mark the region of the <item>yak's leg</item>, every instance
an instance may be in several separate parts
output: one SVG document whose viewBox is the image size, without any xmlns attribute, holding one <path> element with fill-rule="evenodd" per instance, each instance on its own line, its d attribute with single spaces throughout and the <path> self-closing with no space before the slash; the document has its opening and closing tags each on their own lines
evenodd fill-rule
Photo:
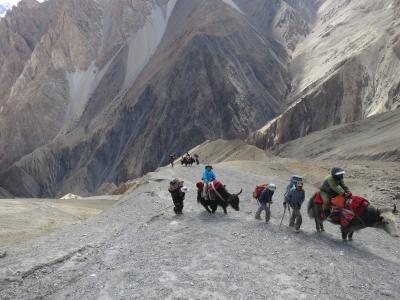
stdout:
<svg viewBox="0 0 400 300">
<path fill-rule="evenodd" d="M 222 206 L 225 216 L 227 214 L 227 210 L 225 205 Z"/>
<path fill-rule="evenodd" d="M 183 213 L 183 209 L 184 205 L 183 206 L 183 201 L 179 203 L 178 208 L 178 214 L 182 214 Z"/>
<path fill-rule="evenodd" d="M 211 206 L 210 204 L 211 208 L 213 215 L 216 211 L 218 207 L 217 204 L 213 203 Z"/>
<path fill-rule="evenodd" d="M 210 214 L 213 213 L 209 208 L 208 205 L 202 203 L 203 206 Z"/>
<path fill-rule="evenodd" d="M 318 217 L 316 217 L 315 220 L 316 228 L 317 232 L 324 232 L 325 230 L 324 231 L 323 221 Z"/>
<path fill-rule="evenodd" d="M 318 217 L 315 217 L 315 221 L 316 231 L 319 232 L 320 232 L 320 222 Z"/>
<path fill-rule="evenodd" d="M 352 241 L 353 239 L 353 237 L 354 231 L 349 231 L 348 236 L 349 241 Z"/>
<path fill-rule="evenodd" d="M 341 231 L 342 237 L 343 240 L 347 240 L 348 235 L 349 233 L 348 229 L 341 227 Z"/>
<path fill-rule="evenodd" d="M 317 232 L 320 232 L 324 231 L 323 227 L 323 223 L 321 219 L 322 209 L 322 207 L 318 205 L 315 205 L 313 209 L 313 210 L 315 221 L 316 228 Z"/>
<path fill-rule="evenodd" d="M 202 197 L 198 198 L 201 204 L 206 210 L 208 212 L 211 214 L 212 213 L 208 206 L 208 205 L 204 199 L 205 198 L 200 198 Z"/>
</svg>

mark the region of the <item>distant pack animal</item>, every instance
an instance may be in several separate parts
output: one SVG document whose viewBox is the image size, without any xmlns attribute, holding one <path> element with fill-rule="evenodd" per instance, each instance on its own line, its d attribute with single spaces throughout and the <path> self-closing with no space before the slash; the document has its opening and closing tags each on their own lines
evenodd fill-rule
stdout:
<svg viewBox="0 0 400 300">
<path fill-rule="evenodd" d="M 352 240 L 354 232 L 369 227 L 382 229 L 394 237 L 399 237 L 396 226 L 395 219 L 396 207 L 392 208 L 386 208 L 380 209 L 369 205 L 364 207 L 361 211 L 355 213 L 351 211 L 349 212 L 354 214 L 348 221 L 345 227 L 339 222 L 331 218 L 327 218 L 330 222 L 337 225 L 341 225 L 342 240 Z M 307 209 L 309 217 L 314 219 L 315 221 L 317 231 L 321 231 L 323 228 L 323 222 L 330 213 L 331 207 L 324 205 L 318 201 L 318 193 L 315 193 L 310 200 L 308 204 L 308 209 Z M 360 198 L 362 197 L 355 197 L 355 199 Z"/>
<path fill-rule="evenodd" d="M 210 197 L 212 199 L 204 199 L 202 195 L 203 187 L 204 186 L 203 182 L 198 182 L 196 185 L 198 189 L 197 201 L 211 214 L 214 214 L 219 206 L 223 209 L 224 213 L 227 214 L 227 207 L 230 206 L 237 211 L 241 210 L 239 209 L 239 196 L 242 192 L 242 188 L 239 193 L 235 194 L 231 194 L 227 191 L 225 186 L 221 184 L 216 185 L 217 194 L 211 192 Z"/>
<path fill-rule="evenodd" d="M 194 165 L 192 164 L 195 163 L 195 159 L 192 157 L 183 157 L 181 160 L 181 165 L 185 165 L 185 167 L 190 166 Z"/>
</svg>

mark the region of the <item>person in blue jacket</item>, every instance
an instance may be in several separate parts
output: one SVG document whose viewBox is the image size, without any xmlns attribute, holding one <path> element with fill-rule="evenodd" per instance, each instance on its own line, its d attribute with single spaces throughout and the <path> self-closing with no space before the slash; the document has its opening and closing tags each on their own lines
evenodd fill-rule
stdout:
<svg viewBox="0 0 400 300">
<path fill-rule="evenodd" d="M 270 211 L 270 206 L 272 203 L 272 197 L 276 189 L 276 185 L 273 183 L 269 183 L 267 187 L 262 191 L 258 199 L 257 198 L 259 206 L 259 207 L 255 215 L 255 219 L 261 219 L 261 213 L 264 209 L 265 211 L 265 222 L 268 223 L 270 219 L 271 214 Z"/>
<path fill-rule="evenodd" d="M 214 172 L 212 171 L 213 169 L 211 165 L 207 165 L 206 167 L 205 165 L 205 170 L 203 173 L 202 179 L 204 183 L 203 194 L 203 198 L 208 199 L 208 184 L 216 180 L 216 177 Z"/>
<path fill-rule="evenodd" d="M 305 199 L 305 192 L 303 188 L 303 182 L 299 180 L 296 184 L 296 188 L 293 190 L 291 190 L 288 196 L 284 201 L 284 207 L 286 208 L 288 203 L 290 207 L 291 207 L 293 211 L 290 219 L 289 226 L 291 227 L 295 227 L 295 231 L 296 233 L 300 232 L 300 228 L 302 223 L 301 207 Z"/>
</svg>

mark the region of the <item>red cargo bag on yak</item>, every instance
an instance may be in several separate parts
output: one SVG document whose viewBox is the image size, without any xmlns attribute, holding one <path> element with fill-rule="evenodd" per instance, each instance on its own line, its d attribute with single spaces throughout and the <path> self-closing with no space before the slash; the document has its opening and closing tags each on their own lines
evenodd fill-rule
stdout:
<svg viewBox="0 0 400 300">
<path fill-rule="evenodd" d="M 201 182 L 197 182 L 196 185 L 196 186 L 199 190 L 203 190 L 204 186 L 204 184 L 201 180 Z"/>
<path fill-rule="evenodd" d="M 356 215 L 360 217 L 361 216 L 364 214 L 370 203 L 369 202 L 369 201 L 361 197 L 357 196 L 352 196 L 351 201 L 351 202 L 348 207 L 348 209 L 352 211 Z"/>
<path fill-rule="evenodd" d="M 208 192 L 210 193 L 215 191 L 213 190 L 219 190 L 223 185 L 220 181 L 216 180 L 213 181 L 208 184 Z"/>
</svg>

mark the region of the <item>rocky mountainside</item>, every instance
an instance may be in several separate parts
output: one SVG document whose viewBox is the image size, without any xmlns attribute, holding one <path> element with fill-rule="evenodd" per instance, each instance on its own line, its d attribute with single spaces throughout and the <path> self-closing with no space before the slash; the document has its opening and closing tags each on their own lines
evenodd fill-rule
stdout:
<svg viewBox="0 0 400 300">
<path fill-rule="evenodd" d="M 33 17 L 44 22 L 32 36 L 38 37 L 28 43 L 20 32 L 15 38 L 31 46 L 25 49 L 26 58 L 10 77 L 1 101 L 0 124 L 2 131 L 0 146 L 3 187 L 16 195 L 33 196 L 94 192 L 104 181 L 119 182 L 152 170 L 167 160 L 169 152 L 179 153 L 208 139 L 245 137 L 281 112 L 286 106 L 286 100 L 290 87 L 289 61 L 291 56 L 285 45 L 292 47 L 307 33 L 316 8 L 314 1 L 305 1 L 298 11 L 289 1 L 275 1 L 268 5 L 263 1 L 255 1 L 253 6 L 243 2 L 209 0 L 195 1 L 155 1 L 151 0 L 133 1 L 65 1 L 55 0 L 41 4 L 32 0 L 24 2 L 19 10 L 13 10 L 0 24 L 5 33 L 20 31 L 11 29 L 12 20 L 25 17 L 24 6 L 40 7 L 43 16 Z M 15 43 L 4 37 L 5 42 L 2 69 L 10 62 Z"/>
<path fill-rule="evenodd" d="M 399 70 L 398 0 L 335 1 L 331 0 L 253 0 L 98 0 L 54 0 L 40 4 L 34 0 L 25 0 L 0 21 L 0 79 L 0 151 L 1 187 L 18 196 L 51 196 L 69 193 L 92 194 L 105 182 L 119 183 L 153 170 L 166 162 L 170 153 L 181 153 L 207 140 L 249 137 L 251 143 L 263 148 L 271 147 L 334 125 L 360 120 L 377 113 L 395 109 L 398 103 L 400 81 L 396 76 Z"/>
<path fill-rule="evenodd" d="M 326 0 L 320 7 L 318 11 L 318 19 L 309 35 L 296 47 L 290 67 L 293 78 L 288 102 L 290 106 L 285 112 L 250 136 L 249 141 L 261 147 L 272 147 L 325 128 L 335 125 L 363 119 L 375 114 L 395 109 L 399 106 L 400 94 L 400 81 L 397 75 L 400 70 L 399 42 L 400 38 L 400 20 L 398 16 L 399 1 L 376 1 L 372 0 L 360 1 L 333 1 Z"/>
<path fill-rule="evenodd" d="M 315 159 L 380 160 L 400 162 L 400 111 L 397 111 L 380 114 L 361 121 L 331 127 L 327 129 L 313 133 L 280 146 L 277 150 L 280 156 L 297 158 L 302 159 L 306 158 Z"/>
</svg>

